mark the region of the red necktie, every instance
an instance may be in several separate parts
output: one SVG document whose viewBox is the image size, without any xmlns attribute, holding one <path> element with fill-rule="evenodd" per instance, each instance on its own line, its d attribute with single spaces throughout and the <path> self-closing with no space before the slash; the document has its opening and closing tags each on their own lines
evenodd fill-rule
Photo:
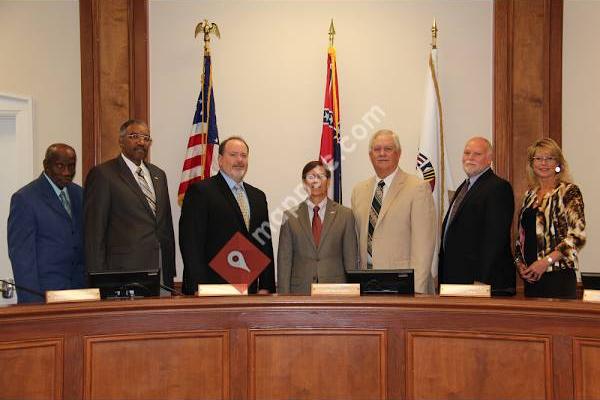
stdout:
<svg viewBox="0 0 600 400">
<path fill-rule="evenodd" d="M 322 223 L 318 213 L 320 208 L 318 207 L 320 206 L 315 206 L 313 209 L 314 212 L 312 222 L 312 230 L 314 242 L 317 247 L 318 247 L 320 240 L 322 225 Z"/>
</svg>

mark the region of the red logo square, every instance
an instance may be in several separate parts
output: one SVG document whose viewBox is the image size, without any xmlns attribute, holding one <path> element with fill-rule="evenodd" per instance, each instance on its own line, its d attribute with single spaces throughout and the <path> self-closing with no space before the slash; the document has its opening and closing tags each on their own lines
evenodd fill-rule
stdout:
<svg viewBox="0 0 600 400">
<path fill-rule="evenodd" d="M 210 267 L 229 283 L 235 286 L 240 284 L 251 285 L 271 261 L 267 256 L 244 236 L 240 232 L 236 232 L 232 237 L 215 256 L 209 263 Z"/>
</svg>

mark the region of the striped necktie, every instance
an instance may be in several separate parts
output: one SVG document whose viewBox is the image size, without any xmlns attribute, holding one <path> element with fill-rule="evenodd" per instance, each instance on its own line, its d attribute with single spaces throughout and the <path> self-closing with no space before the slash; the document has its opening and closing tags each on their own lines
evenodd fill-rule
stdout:
<svg viewBox="0 0 600 400">
<path fill-rule="evenodd" d="M 66 194 L 66 189 L 64 189 L 60 191 L 59 197 L 61 202 L 68 215 L 72 218 L 72 211 L 70 202 Z"/>
<path fill-rule="evenodd" d="M 372 240 L 375 227 L 377 223 L 379 213 L 381 208 L 383 195 L 383 191 L 385 184 L 384 180 L 380 180 L 378 184 L 373 198 L 369 216 L 368 234 L 367 243 L 367 251 L 372 260 Z M 366 268 L 371 269 L 372 265 L 368 263 Z"/>
<path fill-rule="evenodd" d="M 156 201 L 155 196 L 150 188 L 148 182 L 145 178 L 145 174 L 141 167 L 138 167 L 136 171 L 138 182 L 141 189 L 148 202 L 153 214 L 156 215 Z"/>
<path fill-rule="evenodd" d="M 246 228 L 249 230 L 250 216 L 249 208 L 245 194 L 241 184 L 234 186 L 235 190 L 235 197 L 238 204 L 243 217 Z"/>
</svg>

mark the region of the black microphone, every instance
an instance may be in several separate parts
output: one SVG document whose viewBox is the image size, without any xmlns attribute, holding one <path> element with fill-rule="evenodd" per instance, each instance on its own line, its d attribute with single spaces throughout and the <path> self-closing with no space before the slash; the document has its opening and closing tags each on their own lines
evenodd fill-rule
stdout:
<svg viewBox="0 0 600 400">
<path fill-rule="evenodd" d="M 7 285 L 10 286 L 14 287 L 19 290 L 22 290 L 31 294 L 33 294 L 39 296 L 43 299 L 45 299 L 45 293 L 40 292 L 36 290 L 21 286 L 14 283 L 6 280 L 0 279 L 0 282 L 4 284 L 3 286 Z M 6 294 L 5 290 L 2 291 L 2 296 L 5 298 L 10 298 L 11 296 Z"/>
<path fill-rule="evenodd" d="M 184 294 L 177 290 L 173 288 L 168 286 L 161 283 L 160 286 L 163 290 L 164 289 L 177 296 L 184 296 Z"/>
</svg>

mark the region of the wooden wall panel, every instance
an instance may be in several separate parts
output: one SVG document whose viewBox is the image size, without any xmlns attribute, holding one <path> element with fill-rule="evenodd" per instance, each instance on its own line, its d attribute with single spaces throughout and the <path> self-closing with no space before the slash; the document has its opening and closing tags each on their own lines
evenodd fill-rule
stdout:
<svg viewBox="0 0 600 400">
<path fill-rule="evenodd" d="M 596 339 L 575 338 L 573 341 L 573 347 L 575 394 L 575 399 L 600 399 L 600 340 Z"/>
<path fill-rule="evenodd" d="M 271 399 L 318 399 L 322 400 L 331 399 L 349 400 L 356 399 L 386 399 L 386 377 L 387 343 L 385 330 L 361 330 L 341 329 L 331 330 L 250 330 L 250 347 L 249 364 L 250 399 L 266 400 Z"/>
<path fill-rule="evenodd" d="M 0 398 L 9 400 L 20 399 L 36 400 L 61 399 L 63 386 L 63 342 L 62 338 L 24 341 L 0 342 Z"/>
<path fill-rule="evenodd" d="M 549 399 L 553 398 L 552 381 L 551 342 L 549 337 L 534 336 L 487 334 L 479 333 L 410 331 L 407 334 L 407 398 L 412 399 L 493 399 Z"/>
<path fill-rule="evenodd" d="M 99 122 L 100 126 L 99 163 L 119 154 L 119 146 L 115 135 L 123 121 L 127 120 L 130 114 L 130 75 L 129 16 L 128 0 L 112 0 L 107 2 L 97 3 L 98 13 L 97 39 L 98 43 L 98 69 L 99 83 L 98 87 L 100 108 Z"/>
<path fill-rule="evenodd" d="M 84 179 L 91 167 L 116 156 L 120 151 L 118 144 L 118 128 L 126 119 L 133 118 L 148 120 L 149 97 L 148 92 L 148 0 L 80 0 L 81 52 L 82 80 L 82 121 L 83 175 Z"/>
<path fill-rule="evenodd" d="M 494 5 L 494 136 L 496 172 L 512 182 L 517 204 L 527 187 L 525 172 L 527 159 L 526 150 L 535 140 L 545 137 L 551 137 L 561 143 L 562 121 L 561 113 L 562 101 L 562 22 L 563 0 L 495 0 Z"/>
<path fill-rule="evenodd" d="M 229 399 L 229 335 L 227 331 L 202 332 L 156 333 L 89 337 L 85 339 L 85 360 L 84 389 L 85 399 L 117 400 L 124 399 Z"/>
</svg>

